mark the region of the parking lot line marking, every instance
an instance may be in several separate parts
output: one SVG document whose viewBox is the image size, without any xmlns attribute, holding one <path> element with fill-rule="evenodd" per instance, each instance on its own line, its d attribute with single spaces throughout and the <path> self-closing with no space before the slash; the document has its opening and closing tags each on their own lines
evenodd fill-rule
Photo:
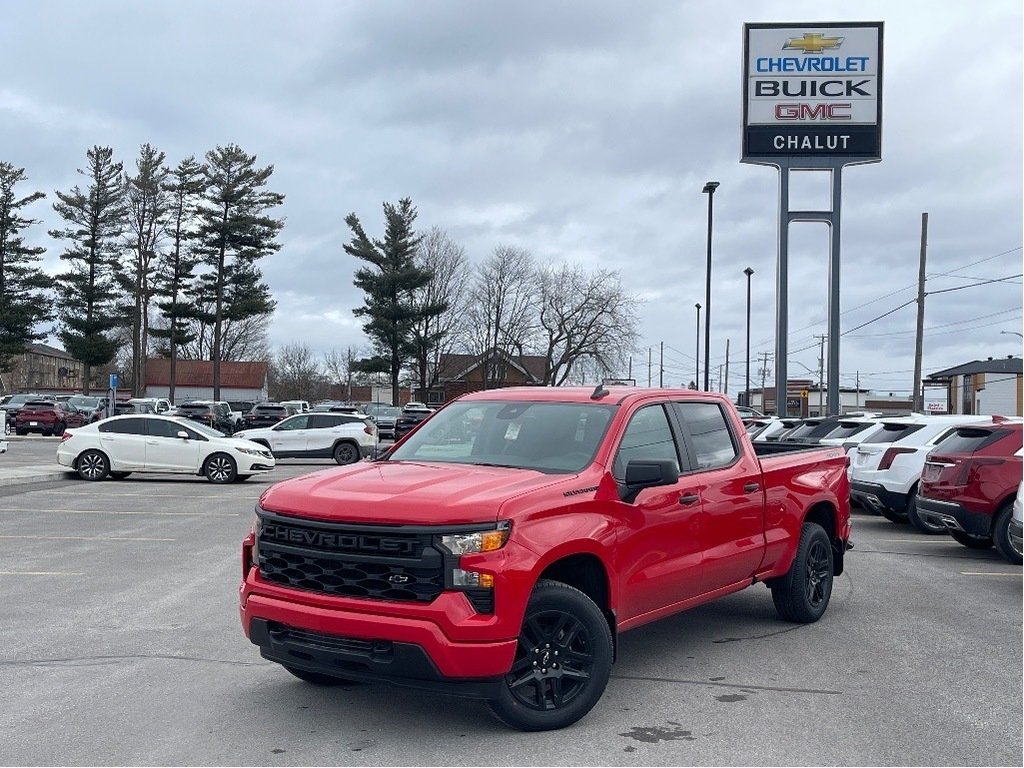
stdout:
<svg viewBox="0 0 1024 768">
<path fill-rule="evenodd" d="M 73 492 L 63 491 L 59 489 L 44 490 L 34 492 L 39 494 L 56 495 L 65 497 L 71 497 L 79 495 L 86 496 L 90 499 L 103 498 L 115 499 L 129 497 L 138 497 L 183 500 L 182 494 L 160 494 L 127 492 L 121 493 L 112 492 L 108 494 L 100 493 Z M 254 501 L 258 500 L 261 496 L 245 496 L 230 494 L 226 494 L 215 498 L 223 498 L 231 500 L 249 500 Z"/>
<path fill-rule="evenodd" d="M 133 511 L 95 510 L 41 510 L 37 508 L 0 508 L 0 513 L 61 514 L 106 515 L 141 516 L 149 515 L 154 516 L 208 517 L 231 517 L 240 516 L 240 513 L 194 512 Z"/>
<path fill-rule="evenodd" d="M 875 541 L 885 542 L 908 543 L 937 544 L 953 544 L 957 543 L 952 539 L 948 537 L 944 538 L 916 539 L 881 539 Z"/>
<path fill-rule="evenodd" d="M 0 571 L 0 576 L 79 576 L 84 575 L 84 572 L 47 572 L 43 571 L 37 572 L 24 572 Z"/>
<path fill-rule="evenodd" d="M 975 576 L 998 576 L 1020 578 L 1024 575 L 1024 573 L 1002 572 L 969 572 L 963 571 L 958 573 L 962 575 Z"/>
<path fill-rule="evenodd" d="M 94 537 L 86 536 L 53 536 L 31 535 L 0 535 L 0 539 L 20 539 L 43 540 L 71 540 L 94 541 L 127 541 L 136 542 L 177 541 L 173 538 L 154 538 L 132 537 L 108 537 L 98 536 Z"/>
</svg>

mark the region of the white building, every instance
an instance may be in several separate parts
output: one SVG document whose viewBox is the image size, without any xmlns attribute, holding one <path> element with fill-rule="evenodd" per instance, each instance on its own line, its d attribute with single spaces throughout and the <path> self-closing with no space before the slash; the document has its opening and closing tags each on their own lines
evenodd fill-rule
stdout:
<svg viewBox="0 0 1024 768">
<path fill-rule="evenodd" d="M 981 361 L 977 360 L 928 375 L 924 383 L 926 387 L 946 386 L 948 394 L 948 413 L 959 414 L 1023 416 L 1022 402 L 1024 393 L 1024 378 L 1022 374 L 1022 359 L 1011 355 L 1006 358 L 991 358 Z"/>
</svg>

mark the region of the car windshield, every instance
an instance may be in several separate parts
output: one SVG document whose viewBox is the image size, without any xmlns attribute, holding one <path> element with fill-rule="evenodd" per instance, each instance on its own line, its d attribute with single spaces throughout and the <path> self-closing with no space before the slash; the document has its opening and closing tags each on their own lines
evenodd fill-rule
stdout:
<svg viewBox="0 0 1024 768">
<path fill-rule="evenodd" d="M 224 433 L 220 431 L 207 426 L 200 422 L 180 420 L 182 424 L 187 424 L 188 428 L 208 437 L 225 437 Z"/>
<path fill-rule="evenodd" d="M 381 408 L 376 411 L 376 418 L 379 419 L 385 418 L 386 419 L 394 419 L 401 415 L 402 411 L 400 408 L 394 407 L 388 407 L 384 408 Z"/>
<path fill-rule="evenodd" d="M 73 396 L 67 401 L 71 404 L 78 408 L 97 408 L 102 403 L 103 399 L 98 397 L 86 396 Z"/>
<path fill-rule="evenodd" d="M 10 398 L 7 404 L 10 405 L 21 405 L 33 399 L 34 396 L 30 395 L 19 395 L 17 394 Z"/>
<path fill-rule="evenodd" d="M 182 411 L 203 412 L 208 412 L 211 408 L 211 406 L 206 404 L 189 403 L 179 406 L 178 410 Z"/>
<path fill-rule="evenodd" d="M 258 406 L 253 409 L 253 413 L 261 415 L 278 415 L 285 411 L 285 408 L 281 406 Z"/>
<path fill-rule="evenodd" d="M 580 471 L 591 462 L 612 417 L 615 406 L 575 403 L 485 401 L 456 403 L 436 413 L 405 442 L 389 455 L 388 460 L 481 465 L 535 470 L 550 473 L 571 473 Z"/>
<path fill-rule="evenodd" d="M 42 409 L 47 408 L 54 408 L 56 404 L 52 401 L 31 400 L 25 403 L 26 408 Z"/>
</svg>

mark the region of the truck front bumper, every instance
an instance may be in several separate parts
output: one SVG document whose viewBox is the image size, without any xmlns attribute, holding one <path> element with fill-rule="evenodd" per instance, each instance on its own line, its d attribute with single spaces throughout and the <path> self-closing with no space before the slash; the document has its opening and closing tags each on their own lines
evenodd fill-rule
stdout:
<svg viewBox="0 0 1024 768">
<path fill-rule="evenodd" d="M 372 640 L 334 635 L 296 628 L 263 619 L 253 619 L 249 626 L 249 639 L 259 647 L 263 658 L 286 666 L 347 679 L 386 683 L 475 699 L 493 699 L 502 680 L 500 674 L 487 678 L 451 678 L 441 673 L 424 647 L 415 643 L 376 639 Z"/>
<path fill-rule="evenodd" d="M 493 641 L 452 639 L 442 628 L 443 619 L 462 614 L 473 615 L 464 594 L 443 593 L 432 606 L 438 613 L 438 622 L 427 616 L 399 616 L 395 605 L 388 605 L 384 611 L 375 611 L 373 601 L 360 610 L 343 607 L 322 607 L 250 591 L 253 585 L 250 580 L 243 587 L 240 617 L 246 634 L 267 659 L 289 666 L 349 679 L 379 681 L 475 698 L 493 698 L 494 687 L 511 668 L 517 647 L 517 639 Z"/>
</svg>

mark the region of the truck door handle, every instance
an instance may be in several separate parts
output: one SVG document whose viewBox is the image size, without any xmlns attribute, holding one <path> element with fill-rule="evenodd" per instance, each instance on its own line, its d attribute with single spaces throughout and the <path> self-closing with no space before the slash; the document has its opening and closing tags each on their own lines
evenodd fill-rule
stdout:
<svg viewBox="0 0 1024 768">
<path fill-rule="evenodd" d="M 756 492 L 760 490 L 760 485 L 757 483 L 748 483 L 743 486 L 744 493 L 752 493 Z"/>
<path fill-rule="evenodd" d="M 680 504 L 688 506 L 698 502 L 699 500 L 699 495 L 695 494 L 684 494 L 679 497 L 679 502 Z"/>
</svg>

